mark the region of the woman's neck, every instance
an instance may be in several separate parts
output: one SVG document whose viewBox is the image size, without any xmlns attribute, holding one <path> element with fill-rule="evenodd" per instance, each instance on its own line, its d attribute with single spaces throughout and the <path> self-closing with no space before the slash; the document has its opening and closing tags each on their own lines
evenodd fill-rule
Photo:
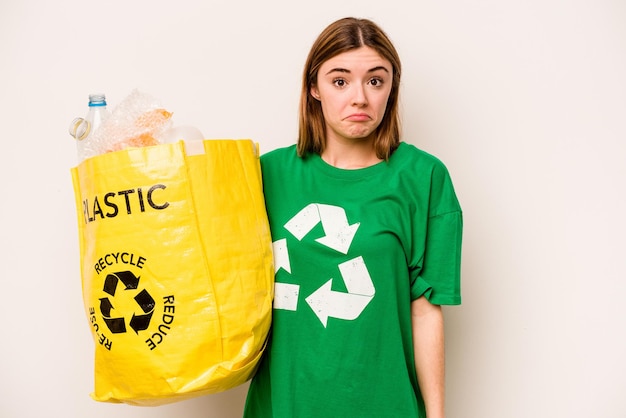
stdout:
<svg viewBox="0 0 626 418">
<path fill-rule="evenodd" d="M 364 141 L 352 140 L 348 142 L 328 141 L 325 149 L 321 154 L 321 158 L 328 164 L 341 169 L 354 169 L 365 168 L 379 163 L 381 159 L 377 157 L 375 150 L 373 146 L 373 141 Z"/>
</svg>

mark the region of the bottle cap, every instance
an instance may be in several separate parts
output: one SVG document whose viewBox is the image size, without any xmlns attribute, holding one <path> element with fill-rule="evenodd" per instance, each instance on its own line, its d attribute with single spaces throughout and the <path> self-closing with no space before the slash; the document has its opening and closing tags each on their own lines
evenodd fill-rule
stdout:
<svg viewBox="0 0 626 418">
<path fill-rule="evenodd" d="M 106 99 L 105 94 L 101 93 L 96 93 L 94 94 L 90 94 L 89 97 L 89 102 L 88 106 L 92 107 L 97 106 L 106 106 Z"/>
</svg>

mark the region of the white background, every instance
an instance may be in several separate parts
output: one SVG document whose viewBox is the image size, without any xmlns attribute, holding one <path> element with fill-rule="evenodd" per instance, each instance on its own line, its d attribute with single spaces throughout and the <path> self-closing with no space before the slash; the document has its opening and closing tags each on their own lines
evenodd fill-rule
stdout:
<svg viewBox="0 0 626 418">
<path fill-rule="evenodd" d="M 2 0 L 0 7 L 0 117 L 3 140 L 0 155 L 0 385 L 2 417 L 240 417 L 247 387 L 157 408 L 98 403 L 88 398 L 93 386 L 93 345 L 81 297 L 75 210 L 69 168 L 75 164 L 75 145 L 66 130 L 73 117 L 85 115 L 88 93 L 105 91 L 111 108 L 136 88 L 160 99 L 179 125 L 194 124 L 209 138 L 253 138 L 266 151 L 295 142 L 300 78 L 305 57 L 314 38 L 331 20 L 348 15 L 373 18 L 389 33 L 403 60 L 402 104 L 404 119 L 404 140 L 440 157 L 451 171 L 465 215 L 463 282 L 463 306 L 446 308 L 448 418 L 625 417 L 626 291 L 626 3 L 622 0 L 335 1 L 156 1 Z"/>
</svg>

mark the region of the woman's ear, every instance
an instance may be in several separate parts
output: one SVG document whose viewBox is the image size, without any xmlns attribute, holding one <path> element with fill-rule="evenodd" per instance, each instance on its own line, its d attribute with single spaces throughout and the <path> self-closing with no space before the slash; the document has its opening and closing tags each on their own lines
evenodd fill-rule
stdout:
<svg viewBox="0 0 626 418">
<path fill-rule="evenodd" d="M 310 92 L 311 96 L 315 98 L 316 100 L 320 100 L 320 98 L 319 91 L 315 85 L 313 85 L 312 87 L 311 85 Z"/>
</svg>

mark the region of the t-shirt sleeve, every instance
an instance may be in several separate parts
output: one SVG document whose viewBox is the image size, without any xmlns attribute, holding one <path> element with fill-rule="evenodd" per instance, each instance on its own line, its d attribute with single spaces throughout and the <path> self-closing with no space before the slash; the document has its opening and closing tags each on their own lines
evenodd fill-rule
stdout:
<svg viewBox="0 0 626 418">
<path fill-rule="evenodd" d="M 416 259 L 410 266 L 411 282 L 411 295 L 412 301 L 424 295 L 431 303 L 439 305 L 457 305 L 461 303 L 460 273 L 461 267 L 461 250 L 463 223 L 463 216 L 449 175 L 444 165 L 438 165 L 433 169 L 430 188 L 428 216 L 424 230 L 417 231 L 414 239 L 424 243 L 421 251 L 415 255 Z"/>
</svg>

